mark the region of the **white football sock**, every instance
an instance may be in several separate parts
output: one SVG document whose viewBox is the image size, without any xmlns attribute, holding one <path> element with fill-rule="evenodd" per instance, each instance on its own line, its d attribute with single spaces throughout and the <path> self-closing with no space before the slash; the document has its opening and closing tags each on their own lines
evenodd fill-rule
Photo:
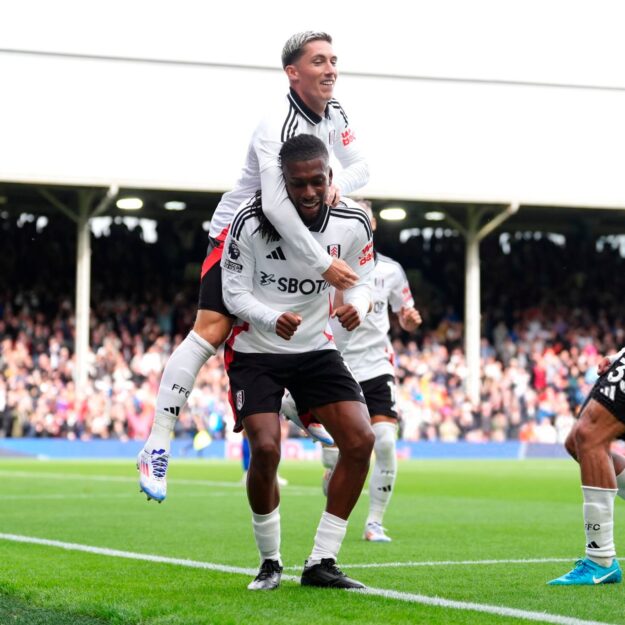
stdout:
<svg viewBox="0 0 625 625">
<path fill-rule="evenodd" d="M 330 447 L 322 446 L 322 463 L 325 468 L 332 470 L 336 465 L 338 460 L 339 452 L 338 447 Z"/>
<path fill-rule="evenodd" d="M 616 476 L 616 479 L 618 491 L 617 494 L 620 498 L 625 499 L 625 468 L 621 473 Z"/>
<path fill-rule="evenodd" d="M 144 446 L 148 452 L 156 451 L 169 453 L 171 443 L 172 433 L 174 429 L 176 421 L 176 417 L 172 415 L 161 414 L 155 413 L 154 419 L 150 434 Z"/>
<path fill-rule="evenodd" d="M 397 427 L 394 423 L 386 422 L 379 422 L 372 425 L 375 436 L 374 450 L 375 454 L 375 461 L 369 484 L 370 503 L 367 523 L 375 522 L 381 524 L 385 510 L 390 500 L 395 483 L 397 467 L 396 448 Z"/>
<path fill-rule="evenodd" d="M 280 550 L 281 534 L 279 506 L 270 513 L 265 515 L 256 514 L 252 512 L 252 522 L 255 539 L 259 552 L 261 565 L 266 559 L 277 560 L 282 567 Z"/>
<path fill-rule="evenodd" d="M 320 563 L 321 559 L 330 558 L 336 560 L 344 538 L 346 533 L 348 521 L 324 511 L 320 520 L 314 542 L 313 549 L 310 556 L 307 561 L 307 566 L 311 566 Z"/>
<path fill-rule="evenodd" d="M 200 369 L 210 357 L 216 353 L 215 348 L 198 334 L 192 330 L 169 358 L 164 369 L 160 384 L 156 402 L 156 412 L 153 427 L 145 446 L 148 450 L 155 449 L 164 449 L 168 452 L 170 448 L 172 434 L 176 421 L 190 394 Z"/>
<path fill-rule="evenodd" d="M 617 491 L 616 489 L 607 489 L 582 485 L 584 502 L 583 507 L 584 523 L 586 538 L 586 554 L 591 560 L 604 567 L 610 566 L 615 556 L 615 547 L 613 537 L 613 517 L 614 501 Z"/>
</svg>

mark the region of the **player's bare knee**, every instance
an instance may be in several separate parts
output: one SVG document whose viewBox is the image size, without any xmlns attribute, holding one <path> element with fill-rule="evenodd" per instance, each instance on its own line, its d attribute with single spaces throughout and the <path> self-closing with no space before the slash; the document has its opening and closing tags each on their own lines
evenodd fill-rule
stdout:
<svg viewBox="0 0 625 625">
<path fill-rule="evenodd" d="M 580 420 L 572 433 L 573 437 L 576 457 L 602 446 L 603 446 L 603 441 L 600 437 L 596 427 L 592 427 L 592 425 L 588 424 L 583 420 Z"/>
<path fill-rule="evenodd" d="M 233 320 L 230 318 L 214 311 L 200 310 L 197 315 L 193 330 L 214 347 L 217 348 L 225 342 L 232 328 Z"/>
<path fill-rule="evenodd" d="M 255 442 L 251 445 L 252 459 L 256 466 L 258 466 L 268 470 L 276 470 L 280 461 L 280 444 L 272 439 L 267 438 Z"/>
<path fill-rule="evenodd" d="M 575 459 L 577 459 L 577 451 L 575 439 L 575 433 L 577 426 L 575 426 L 568 434 L 564 444 L 565 448 L 569 454 Z"/>
<path fill-rule="evenodd" d="M 206 341 L 212 345 L 216 349 L 220 347 L 226 340 L 230 332 L 230 325 L 226 328 L 220 325 L 209 325 L 205 326 L 198 328 L 194 325 L 194 330 Z"/>
<path fill-rule="evenodd" d="M 372 429 L 368 428 L 357 432 L 353 432 L 351 436 L 340 446 L 340 456 L 355 462 L 368 462 L 374 447 L 375 441 L 375 436 Z"/>
<path fill-rule="evenodd" d="M 371 454 L 373 451 L 375 443 L 375 436 L 374 431 L 370 429 L 366 430 L 363 436 L 363 454 L 367 455 L 370 459 Z"/>
</svg>

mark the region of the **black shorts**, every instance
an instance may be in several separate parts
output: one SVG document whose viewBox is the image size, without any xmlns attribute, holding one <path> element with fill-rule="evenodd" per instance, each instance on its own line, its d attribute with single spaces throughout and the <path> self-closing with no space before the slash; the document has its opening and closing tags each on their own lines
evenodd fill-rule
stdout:
<svg viewBox="0 0 625 625">
<path fill-rule="evenodd" d="M 625 355 L 619 358 L 613 363 L 608 371 L 597 380 L 588 397 L 593 399 L 602 405 L 617 419 L 625 424 Z M 625 434 L 620 437 L 619 438 L 625 437 Z"/>
<path fill-rule="evenodd" d="M 202 266 L 198 305 L 198 310 L 210 310 L 232 318 L 235 317 L 227 309 L 223 301 L 222 288 L 222 277 L 220 264 L 223 253 L 224 242 L 228 232 L 228 228 L 225 228 L 217 238 L 209 237 L 209 242 L 207 250 L 207 254 Z"/>
<path fill-rule="evenodd" d="M 268 354 L 235 352 L 231 350 L 226 354 L 227 370 L 230 382 L 230 401 L 236 420 L 234 431 L 241 431 L 243 418 L 251 414 L 270 412 L 279 413 L 285 388 L 291 392 L 300 413 L 340 401 L 358 401 L 365 404 L 361 389 L 346 366 L 338 351 L 334 350 L 325 350 L 295 354 Z"/>
<path fill-rule="evenodd" d="M 394 375 L 386 374 L 360 383 L 363 392 L 370 416 L 380 415 L 398 419 L 398 414 L 396 408 L 396 389 Z"/>
</svg>

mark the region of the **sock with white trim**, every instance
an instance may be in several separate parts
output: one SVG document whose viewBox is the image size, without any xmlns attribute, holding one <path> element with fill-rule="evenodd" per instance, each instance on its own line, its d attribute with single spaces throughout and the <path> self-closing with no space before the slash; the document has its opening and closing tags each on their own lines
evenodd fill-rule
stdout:
<svg viewBox="0 0 625 625">
<path fill-rule="evenodd" d="M 582 486 L 584 502 L 583 507 L 584 523 L 586 538 L 586 554 L 589 559 L 604 567 L 610 566 L 616 554 L 613 536 L 613 521 L 614 499 L 618 490 L 586 486 Z"/>
<path fill-rule="evenodd" d="M 383 516 L 391 497 L 395 482 L 397 469 L 396 446 L 397 426 L 390 422 L 379 422 L 372 425 L 375 436 L 374 450 L 375 454 L 375 461 L 369 484 L 370 503 L 367 524 L 373 522 L 382 524 Z"/>
<path fill-rule="evenodd" d="M 154 421 L 150 435 L 145 445 L 146 450 L 163 449 L 168 452 L 171 444 L 171 437 L 176 421 L 190 394 L 200 369 L 210 357 L 216 353 L 215 348 L 198 334 L 192 330 L 172 354 L 166 364 L 162 376 L 156 401 L 156 408 Z"/>
<path fill-rule="evenodd" d="M 277 560 L 282 567 L 282 563 L 280 551 L 281 535 L 279 506 L 268 514 L 263 515 L 252 512 L 252 524 L 256 542 L 259 552 L 261 565 L 266 559 Z"/>
<path fill-rule="evenodd" d="M 324 511 L 321 518 L 314 541 L 314 545 L 310 556 L 307 561 L 307 566 L 311 566 L 320 563 L 321 559 L 330 558 L 336 560 L 344 538 L 346 533 L 348 521 Z"/>
</svg>

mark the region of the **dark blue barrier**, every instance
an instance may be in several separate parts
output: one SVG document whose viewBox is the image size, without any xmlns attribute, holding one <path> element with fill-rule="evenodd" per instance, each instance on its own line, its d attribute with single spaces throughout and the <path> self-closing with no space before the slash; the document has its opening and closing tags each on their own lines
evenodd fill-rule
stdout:
<svg viewBox="0 0 625 625">
<path fill-rule="evenodd" d="M 459 442 L 451 443 L 435 441 L 429 442 L 421 441 L 415 442 L 399 440 L 397 446 L 398 458 L 404 459 L 519 459 L 520 442 L 512 441 L 497 443 L 479 443 Z"/>
<path fill-rule="evenodd" d="M 568 457 L 562 445 L 527 443 L 512 441 L 497 443 L 478 443 L 458 442 L 454 443 L 434 442 L 416 442 L 400 440 L 397 444 L 398 459 L 513 459 L 536 458 L 564 458 Z M 14 456 L 64 459 L 83 458 L 103 459 L 110 458 L 134 458 L 141 449 L 142 441 L 134 441 L 122 442 L 114 440 L 71 441 L 64 439 L 27 438 L 0 438 L 0 457 Z M 196 452 L 190 439 L 177 439 L 172 441 L 172 458 L 240 459 L 240 442 L 225 442 L 221 440 L 211 442 L 205 449 Z M 282 459 L 313 460 L 320 458 L 320 446 L 307 439 L 289 439 L 283 442 Z"/>
<path fill-rule="evenodd" d="M 521 444 L 520 456 L 522 459 L 529 458 L 554 458 L 571 459 L 563 444 L 526 443 Z"/>
<path fill-rule="evenodd" d="M 44 438 L 8 438 L 0 440 L 0 456 L 21 456 L 62 459 L 87 458 L 95 459 L 118 458 L 134 458 L 140 451 L 143 441 L 93 440 L 87 441 Z M 193 444 L 190 439 L 172 440 L 172 456 L 195 458 L 199 457 L 224 459 L 225 455 L 225 446 L 224 441 L 214 441 L 202 451 L 198 452 L 193 449 Z"/>
</svg>

